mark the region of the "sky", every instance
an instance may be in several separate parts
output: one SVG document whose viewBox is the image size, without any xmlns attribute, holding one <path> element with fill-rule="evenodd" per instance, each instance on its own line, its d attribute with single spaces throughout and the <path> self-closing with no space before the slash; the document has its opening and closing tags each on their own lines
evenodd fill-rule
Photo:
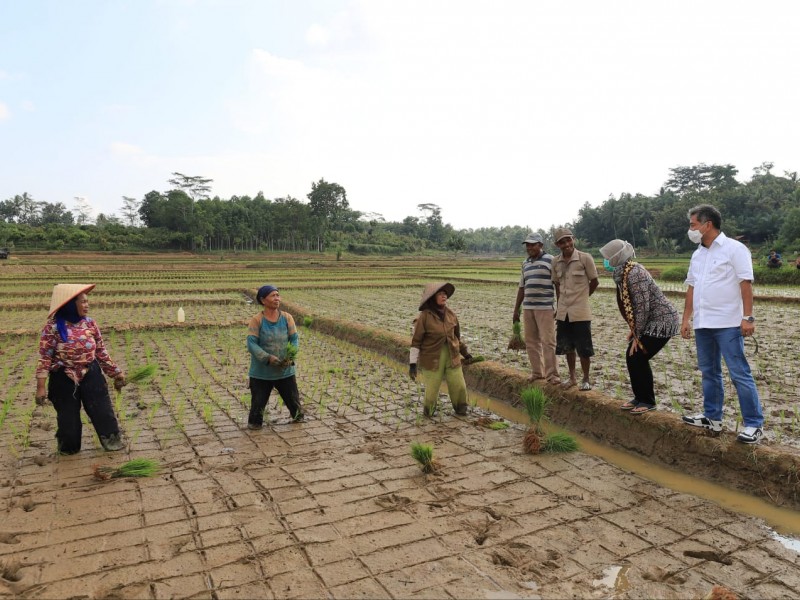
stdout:
<svg viewBox="0 0 800 600">
<path fill-rule="evenodd" d="M 96 213 L 119 214 L 123 195 L 140 199 L 151 190 L 167 191 L 172 172 L 212 179 L 212 194 L 225 198 L 262 193 L 268 198 L 292 196 L 305 202 L 313 182 L 323 179 L 344 186 L 351 209 L 393 220 L 425 216 L 418 204 L 438 204 L 444 221 L 459 230 L 516 225 L 536 229 L 573 222 L 584 203 L 596 206 L 623 193 L 655 195 L 676 166 L 734 164 L 743 182 L 764 162 L 774 162 L 773 174 L 800 170 L 800 3 L 775 1 L 439 0 L 0 0 L 0 201 L 27 192 L 35 199 L 75 207 L 75 197 L 84 197 Z"/>
</svg>

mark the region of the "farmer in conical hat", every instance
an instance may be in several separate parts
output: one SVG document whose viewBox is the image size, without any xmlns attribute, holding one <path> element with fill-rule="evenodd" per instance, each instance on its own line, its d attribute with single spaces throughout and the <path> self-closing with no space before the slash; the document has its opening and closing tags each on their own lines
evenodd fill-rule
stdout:
<svg viewBox="0 0 800 600">
<path fill-rule="evenodd" d="M 53 290 L 48 318 L 40 337 L 38 364 L 36 370 L 36 403 L 43 406 L 49 397 L 57 413 L 56 437 L 60 454 L 75 454 L 80 450 L 82 430 L 80 411 L 82 405 L 92 423 L 104 449 L 108 451 L 120 450 L 124 447 L 103 373 L 114 380 L 115 389 L 119 389 L 126 384 L 123 372 L 110 358 L 96 322 L 88 314 L 89 306 L 87 295 L 95 286 L 94 284 L 56 284 Z"/>
<path fill-rule="evenodd" d="M 417 374 L 417 363 L 421 367 L 423 379 L 425 384 L 424 415 L 430 417 L 434 415 L 437 407 L 439 391 L 443 380 L 446 380 L 450 399 L 456 414 L 464 416 L 467 412 L 467 391 L 461 365 L 462 359 L 471 360 L 467 347 L 461 340 L 459 321 L 454 313 L 447 305 L 447 300 L 455 291 L 454 285 L 448 283 L 439 282 L 427 284 L 423 291 L 419 307 L 420 313 L 417 317 L 411 343 L 409 377 L 415 381 Z"/>
</svg>

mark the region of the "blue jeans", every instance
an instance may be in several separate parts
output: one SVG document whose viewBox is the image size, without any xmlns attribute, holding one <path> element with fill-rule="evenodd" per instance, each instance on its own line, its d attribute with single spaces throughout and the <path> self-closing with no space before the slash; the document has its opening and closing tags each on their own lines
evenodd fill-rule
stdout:
<svg viewBox="0 0 800 600">
<path fill-rule="evenodd" d="M 723 356 L 738 396 L 744 427 L 762 427 L 763 417 L 757 390 L 750 368 L 744 353 L 744 344 L 740 327 L 714 329 L 696 329 L 695 333 L 698 362 L 701 373 L 704 401 L 704 413 L 707 418 L 721 421 L 723 414 L 724 390 L 721 362 Z"/>
</svg>

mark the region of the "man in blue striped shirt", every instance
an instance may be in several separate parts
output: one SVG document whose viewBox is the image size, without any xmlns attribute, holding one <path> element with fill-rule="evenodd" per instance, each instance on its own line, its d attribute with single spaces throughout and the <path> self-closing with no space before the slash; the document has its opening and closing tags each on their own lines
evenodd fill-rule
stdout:
<svg viewBox="0 0 800 600">
<path fill-rule="evenodd" d="M 551 276 L 553 256 L 543 251 L 543 239 L 539 233 L 530 233 L 524 241 L 528 257 L 523 263 L 513 316 L 513 322 L 520 321 L 520 308 L 522 308 L 524 335 L 526 347 L 532 369 L 531 382 L 546 382 L 554 385 L 560 383 L 557 367 L 556 354 L 555 315 L 555 291 Z"/>
</svg>

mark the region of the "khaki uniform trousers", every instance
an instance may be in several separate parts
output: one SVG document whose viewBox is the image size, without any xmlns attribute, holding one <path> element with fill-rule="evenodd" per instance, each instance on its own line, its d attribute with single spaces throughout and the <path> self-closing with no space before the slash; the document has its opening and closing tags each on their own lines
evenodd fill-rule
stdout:
<svg viewBox="0 0 800 600">
<path fill-rule="evenodd" d="M 549 309 L 543 310 L 536 310 L 526 309 L 522 311 L 525 343 L 532 371 L 532 379 L 544 379 L 551 383 L 556 383 L 560 381 L 557 368 L 556 349 L 556 331 L 554 311 Z"/>
</svg>

